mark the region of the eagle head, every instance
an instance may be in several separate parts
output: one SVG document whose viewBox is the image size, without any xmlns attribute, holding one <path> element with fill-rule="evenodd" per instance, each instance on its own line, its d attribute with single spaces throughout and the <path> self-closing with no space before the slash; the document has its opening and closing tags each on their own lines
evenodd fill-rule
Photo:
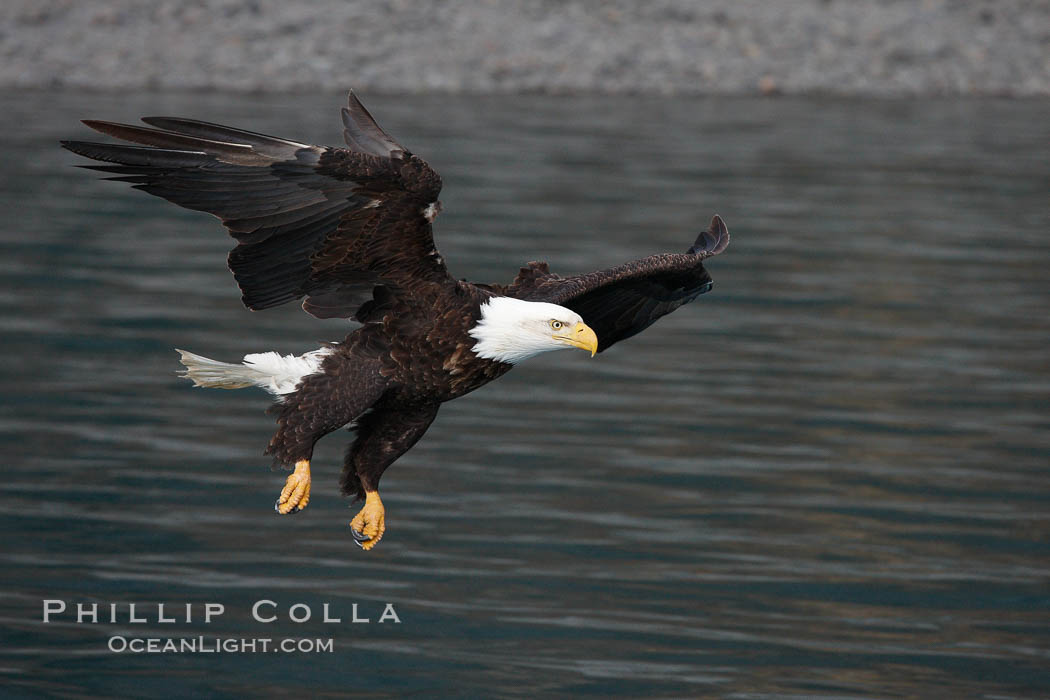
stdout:
<svg viewBox="0 0 1050 700">
<path fill-rule="evenodd" d="M 590 351 L 592 358 L 598 349 L 598 339 L 594 331 L 585 324 L 581 316 L 570 309 L 550 303 L 525 301 L 509 297 L 497 296 L 491 298 L 480 306 L 481 318 L 468 332 L 477 342 L 472 349 L 478 357 L 513 364 L 543 352 L 569 348 L 578 348 Z"/>
</svg>

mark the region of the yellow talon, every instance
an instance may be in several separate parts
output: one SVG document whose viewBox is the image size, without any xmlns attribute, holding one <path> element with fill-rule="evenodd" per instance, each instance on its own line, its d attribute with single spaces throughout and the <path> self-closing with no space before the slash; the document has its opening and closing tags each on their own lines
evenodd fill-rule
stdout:
<svg viewBox="0 0 1050 700">
<path fill-rule="evenodd" d="M 385 531 L 385 509 L 377 491 L 368 491 L 366 495 L 365 505 L 351 521 L 350 526 L 353 537 L 359 546 L 366 550 L 372 549 L 381 539 Z"/>
<path fill-rule="evenodd" d="M 296 463 L 293 473 L 288 476 L 286 483 L 275 505 L 275 510 L 281 514 L 295 513 L 304 509 L 309 504 L 311 485 L 310 460 L 301 460 Z"/>
</svg>

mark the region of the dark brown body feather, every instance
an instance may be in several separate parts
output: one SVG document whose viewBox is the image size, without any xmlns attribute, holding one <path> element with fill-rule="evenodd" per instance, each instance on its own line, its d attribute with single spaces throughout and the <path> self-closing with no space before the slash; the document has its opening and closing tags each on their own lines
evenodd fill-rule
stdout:
<svg viewBox="0 0 1050 700">
<path fill-rule="evenodd" d="M 194 120 L 163 117 L 144 118 L 155 129 L 96 121 L 84 122 L 93 129 L 146 147 L 63 141 L 68 150 L 108 164 L 91 167 L 179 205 L 217 215 L 238 243 L 227 260 L 249 309 L 259 310 L 302 298 L 304 310 L 320 318 L 343 317 L 362 323 L 324 359 L 320 372 L 304 377 L 294 392 L 274 407 L 279 427 L 267 450 L 283 466 L 309 457 L 318 438 L 347 424 L 355 424 L 357 435 L 347 454 L 342 480 L 343 492 L 357 496 L 376 488 L 383 471 L 425 433 L 442 402 L 462 396 L 509 371 L 511 365 L 476 357 L 469 332 L 481 318 L 480 307 L 493 294 L 558 304 L 578 312 L 598 336 L 600 352 L 710 289 L 711 281 L 701 261 L 722 251 L 729 241 L 725 226 L 718 216 L 686 253 L 653 256 L 604 271 L 564 279 L 548 271 L 546 263 L 530 263 L 509 286 L 479 285 L 452 280 L 434 244 L 430 222 L 439 210 L 440 178 L 427 164 L 384 133 L 352 93 L 343 118 L 348 149 L 324 148 Z"/>
</svg>

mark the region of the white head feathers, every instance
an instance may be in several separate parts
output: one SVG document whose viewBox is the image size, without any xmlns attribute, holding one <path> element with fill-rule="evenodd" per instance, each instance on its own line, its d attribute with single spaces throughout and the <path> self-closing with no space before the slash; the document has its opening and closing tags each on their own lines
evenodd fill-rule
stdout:
<svg viewBox="0 0 1050 700">
<path fill-rule="evenodd" d="M 583 323 L 582 317 L 569 309 L 551 303 L 525 301 L 508 297 L 497 296 L 490 299 L 481 306 L 482 319 L 468 333 L 478 341 L 472 349 L 478 357 L 514 364 L 546 351 L 577 347 L 566 341 L 566 335 Z"/>
</svg>

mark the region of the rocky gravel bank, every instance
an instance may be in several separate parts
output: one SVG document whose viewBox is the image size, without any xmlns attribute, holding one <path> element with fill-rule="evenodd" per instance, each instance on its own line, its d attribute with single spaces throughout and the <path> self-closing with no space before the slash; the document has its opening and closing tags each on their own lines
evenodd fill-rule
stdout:
<svg viewBox="0 0 1050 700">
<path fill-rule="evenodd" d="M 358 89 L 391 92 L 647 92 L 665 94 L 756 93 L 874 95 L 1050 95 L 1050 0 L 740 0 L 627 2 L 361 1 L 190 0 L 181 2 L 38 0 L 6 0 L 0 4 L 0 87 L 28 88 L 277 90 Z"/>
</svg>

